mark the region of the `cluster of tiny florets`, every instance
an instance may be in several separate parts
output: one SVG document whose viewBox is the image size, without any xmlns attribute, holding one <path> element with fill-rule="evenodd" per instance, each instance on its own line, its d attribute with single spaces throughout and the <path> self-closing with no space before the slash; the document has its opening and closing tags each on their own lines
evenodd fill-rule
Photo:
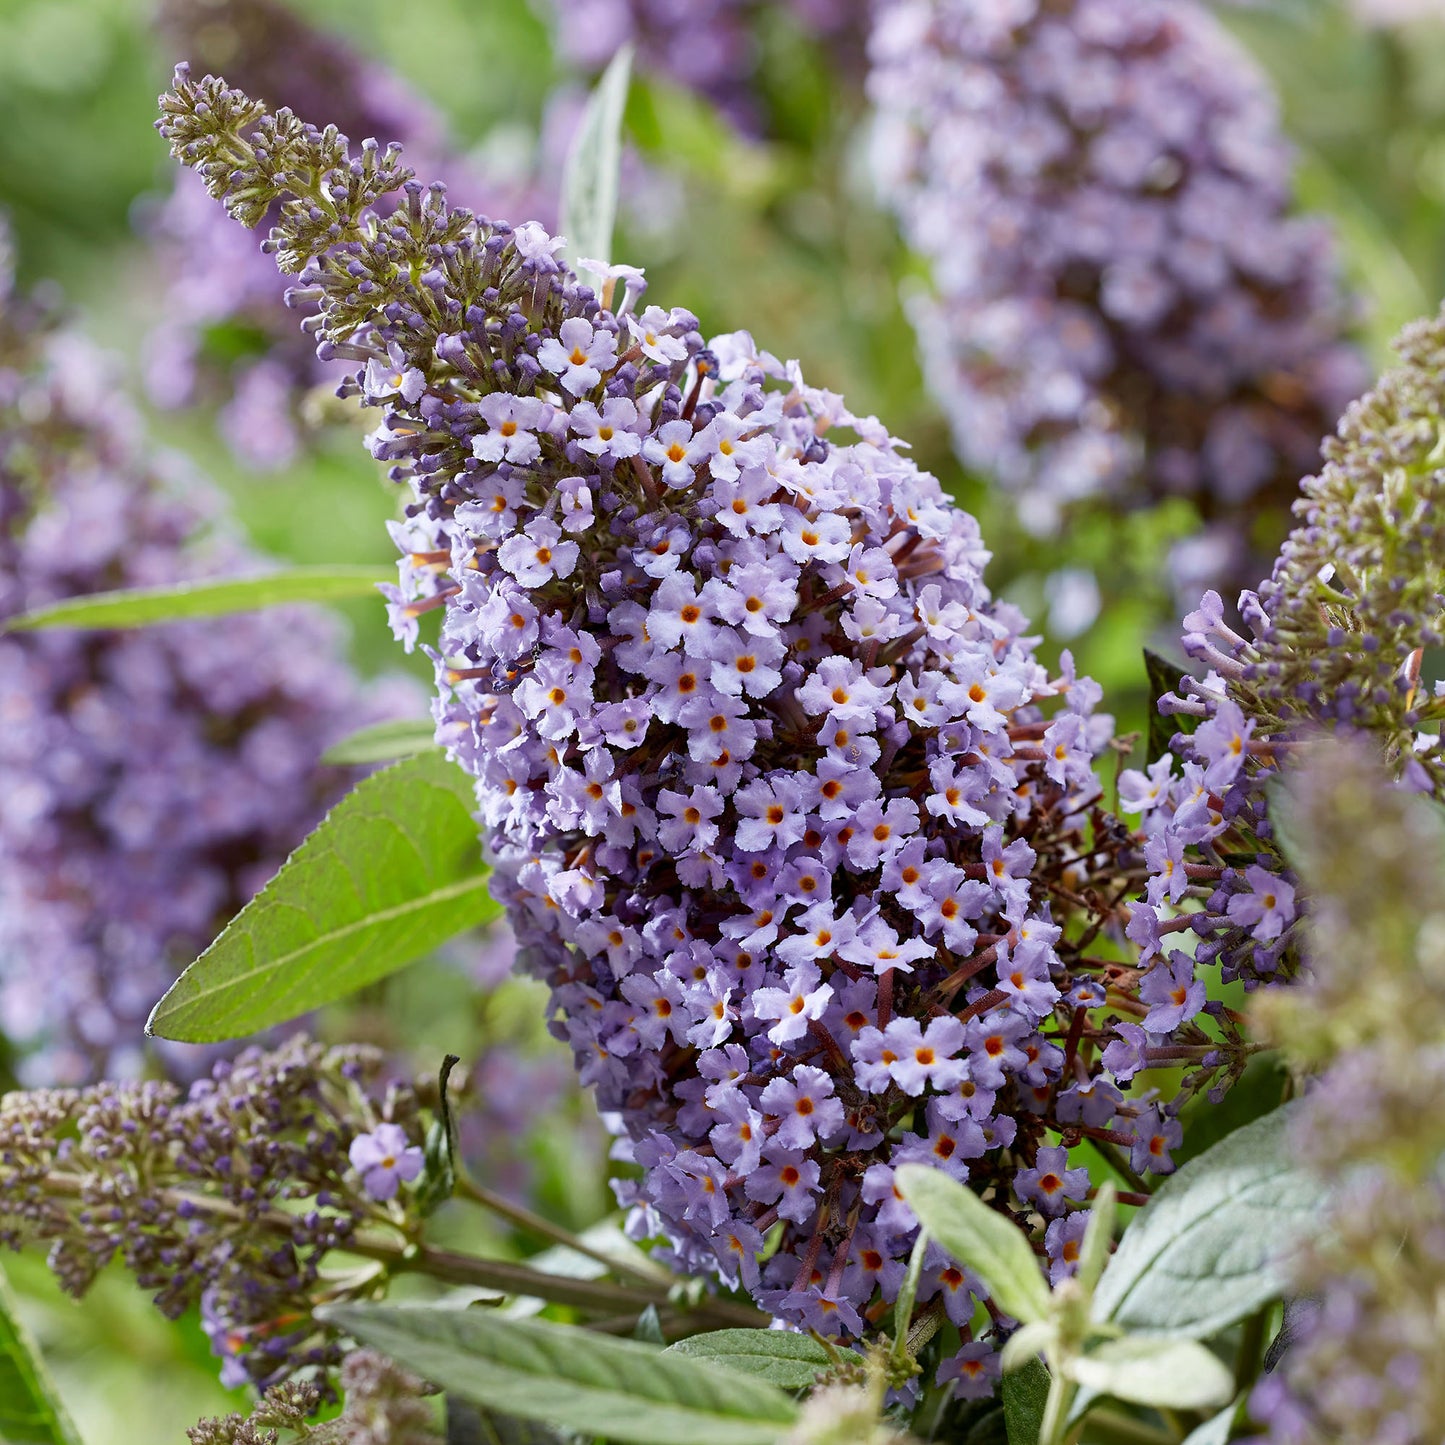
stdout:
<svg viewBox="0 0 1445 1445">
<path fill-rule="evenodd" d="M 289 611 L 120 632 L 47 631 L 0 636 L 0 1028 L 33 1055 L 24 1074 L 35 1082 L 68 1083 L 135 1070 L 142 1023 L 167 985 L 280 864 L 346 783 L 343 773 L 317 767 L 327 744 L 389 706 L 383 697 L 364 698 L 340 657 L 340 635 L 324 616 Z M 219 498 L 205 482 L 147 448 L 139 420 L 119 396 L 110 370 L 85 342 L 8 286 L 0 284 L 0 619 L 78 595 L 258 569 L 260 560 L 219 526 Z"/>
<path fill-rule="evenodd" d="M 1219 963 L 1223 979 L 1242 978 L 1248 987 L 1294 976 L 1303 908 L 1298 881 L 1283 854 L 1271 811 L 1272 789 L 1280 773 L 1325 730 L 1368 736 L 1407 790 L 1440 795 L 1445 776 L 1439 724 L 1445 715 L 1445 685 L 1431 675 L 1431 658 L 1445 639 L 1445 555 L 1437 514 L 1445 498 L 1439 447 L 1445 420 L 1445 317 L 1407 327 L 1398 344 L 1403 364 L 1351 406 L 1324 449 L 1326 466 L 1303 484 L 1296 522 L 1268 582 L 1240 597 L 1247 637 L 1230 626 L 1213 592 L 1185 620 L 1184 650 L 1206 673 L 1161 698 L 1161 710 L 1184 724 L 1166 757 L 1121 778 L 1121 805 L 1144 816 L 1150 888 L 1134 908 L 1128 931 L 1157 982 L 1158 1008 L 1142 1022 L 1146 1030 L 1171 1027 L 1174 988 L 1203 1001 L 1196 966 Z M 1170 948 L 1171 936 L 1185 930 L 1198 936 L 1192 953 Z"/>
<path fill-rule="evenodd" d="M 1207 526 L 1171 557 L 1170 577 L 1186 600 L 1213 584 L 1228 594 L 1259 576 L 1259 557 L 1279 539 L 1297 478 L 1313 464 L 1318 442 L 1363 380 L 1361 358 L 1340 339 L 1350 312 L 1339 290 L 1324 224 L 1291 215 L 1290 159 L 1269 85 L 1209 12 L 1187 0 L 943 0 L 887 0 L 878 7 L 871 48 L 878 181 L 912 245 L 932 263 L 933 289 L 912 306 L 931 387 L 952 419 L 959 454 L 1017 492 L 1025 521 L 1047 529 L 1072 502 L 1097 496 L 1136 505 L 1178 495 L 1194 498 Z"/>
<path fill-rule="evenodd" d="M 392 1087 L 378 1100 L 381 1056 L 363 1048 L 327 1049 L 297 1036 L 270 1054 L 251 1049 L 183 1091 L 168 1083 L 99 1084 L 82 1090 L 41 1090 L 0 1095 L 0 1244 L 17 1249 L 40 1242 L 49 1246 L 49 1262 L 65 1290 L 79 1298 L 111 1260 L 118 1258 L 168 1317 L 199 1305 L 203 1325 L 223 1363 L 222 1383 L 270 1384 L 301 1369 L 330 1367 L 343 1351 L 311 1318 L 321 1262 L 332 1249 L 355 1247 L 357 1227 L 371 1217 L 394 1223 L 399 1205 L 382 1206 L 347 1156 L 354 1139 L 384 1137 L 401 1147 L 420 1135 L 417 1103 L 409 1090 Z"/>
<path fill-rule="evenodd" d="M 1076 1260 L 1089 1174 L 1068 1164 L 1068 1146 L 1087 1136 L 1128 1146 L 1139 1168 L 1167 1169 L 1171 1133 L 1147 1098 L 1126 1100 L 1105 1074 L 1122 1043 L 1097 1011 L 1129 994 L 1132 972 L 1079 950 L 1113 915 L 1102 888 L 1132 840 L 1097 809 L 1092 760 L 1110 736 L 1094 683 L 1040 665 L 1017 612 L 989 597 L 979 530 L 873 417 L 859 417 L 738 332 L 704 343 L 691 314 L 644 304 L 636 271 L 610 268 L 604 305 L 556 256 L 561 243 L 533 223 L 513 229 L 482 223 L 402 176 L 373 148 L 352 159 L 337 140 L 181 71 L 160 122 L 176 153 L 242 214 L 300 166 L 328 174 L 329 205 L 289 199 L 268 245 L 301 281 L 292 298 L 314 304 L 321 348 L 367 360 L 351 387 L 384 414 L 369 443 L 415 497 L 395 535 L 405 555 L 392 605 L 397 634 L 413 643 L 423 614 L 440 609 L 438 736 L 476 777 L 486 839 L 524 964 L 552 985 L 555 1023 L 642 1174 L 621 1190 L 639 1234 L 663 1237 L 675 1265 L 744 1286 L 778 1316 L 836 1334 L 861 1333 L 895 1297 L 917 1225 L 892 1183 L 898 1163 L 924 1160 L 1051 1224 L 1046 1239 L 1060 1275 Z M 965 1341 L 942 1375 L 966 1394 L 992 1391 L 997 1358 L 969 1329 L 982 1286 L 940 1255 L 928 1261 L 921 1299 L 939 1297 Z M 370 203 L 400 184 L 406 199 L 383 218 Z"/>
</svg>

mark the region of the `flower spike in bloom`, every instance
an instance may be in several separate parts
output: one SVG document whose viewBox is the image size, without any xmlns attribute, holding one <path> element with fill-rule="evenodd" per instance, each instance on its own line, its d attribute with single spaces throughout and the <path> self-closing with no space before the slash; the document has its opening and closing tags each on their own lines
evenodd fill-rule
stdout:
<svg viewBox="0 0 1445 1445">
<path fill-rule="evenodd" d="M 647 310 L 647 344 L 547 249 L 449 206 L 371 150 L 351 158 L 329 138 L 182 71 L 163 103 L 162 132 L 234 210 L 285 192 L 286 175 L 328 173 L 326 205 L 286 206 L 269 245 L 299 277 L 321 339 L 363 359 L 397 348 L 429 381 L 417 403 L 354 392 L 385 417 L 372 445 L 411 498 L 401 546 L 448 556 L 445 572 L 404 571 L 395 607 L 443 606 L 436 712 L 455 755 L 473 774 L 496 888 L 528 966 L 551 985 L 555 1023 L 642 1172 L 618 1188 L 637 1236 L 662 1236 L 670 1264 L 744 1283 L 763 1306 L 787 1320 L 851 1333 L 895 1295 L 917 1222 L 891 1186 L 894 1163 L 923 1159 L 1022 1209 L 1019 1187 L 1079 1199 L 1086 1179 L 1051 1165 L 1063 1131 L 1104 1130 L 1135 1107 L 1101 1086 L 1086 1123 L 1055 1120 L 1052 1103 L 1090 1075 L 1107 1032 L 1087 1015 L 1103 994 L 1064 925 L 1076 908 L 1093 920 L 1094 876 L 1111 875 L 1123 833 L 1100 813 L 1090 761 L 1111 733 L 1088 683 L 1040 664 L 1018 613 L 991 600 L 977 526 L 881 427 L 735 334 L 708 346 L 689 312 Z M 476 452 L 492 397 L 533 399 L 558 411 L 525 466 Z M 620 404 L 640 449 L 579 447 Z M 559 542 L 558 499 L 584 485 L 592 501 L 590 520 Z M 976 1284 L 959 1279 L 949 1308 L 967 1318 Z M 406 199 L 389 213 L 375 202 L 399 184 Z M 753 1251 L 781 1223 L 776 1249 L 763 1261 Z"/>
</svg>

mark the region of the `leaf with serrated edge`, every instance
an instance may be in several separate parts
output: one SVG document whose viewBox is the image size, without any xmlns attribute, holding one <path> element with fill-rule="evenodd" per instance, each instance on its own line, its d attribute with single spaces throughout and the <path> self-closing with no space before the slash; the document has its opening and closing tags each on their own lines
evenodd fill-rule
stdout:
<svg viewBox="0 0 1445 1445">
<path fill-rule="evenodd" d="M 566 159 L 563 176 L 561 206 L 561 233 L 567 240 L 566 253 L 575 267 L 584 259 L 607 265 L 611 258 L 612 235 L 616 217 L 621 161 L 621 129 L 631 77 L 632 47 L 628 44 L 618 50 L 591 94 Z"/>
<path fill-rule="evenodd" d="M 667 1352 L 681 1354 L 759 1377 L 788 1390 L 805 1389 L 812 1385 L 818 1373 L 829 1368 L 831 1362 L 825 1349 L 810 1336 L 785 1330 L 749 1329 L 726 1329 L 688 1337 L 670 1346 Z"/>
<path fill-rule="evenodd" d="M 1039 1359 L 1033 1359 L 1022 1367 L 1004 1376 L 1001 1389 L 1009 1445 L 1037 1445 L 1051 1382 L 1049 1371 Z"/>
<path fill-rule="evenodd" d="M 365 779 L 335 806 L 265 887 L 172 986 L 152 1013 L 146 1032 L 181 1042 L 206 1043 L 242 1036 L 285 1021 L 382 978 L 496 914 L 480 856 L 470 779 L 439 752 L 411 757 Z"/>
<path fill-rule="evenodd" d="M 81 1445 L 80 1438 L 66 1412 L 46 1372 L 39 1352 L 18 1317 L 13 1294 L 4 1273 L 0 1270 L 0 1441 L 10 1445 Z"/>
<path fill-rule="evenodd" d="M 0 626 L 0 632 L 59 628 L 91 630 L 121 630 L 245 612 L 298 603 L 323 602 L 373 595 L 381 579 L 375 567 L 357 566 L 284 568 L 249 578 L 221 577 L 158 587 L 103 592 L 72 598 L 13 617 Z"/>
<path fill-rule="evenodd" d="M 1043 1319 L 1049 1308 L 1049 1293 L 1038 1262 L 1023 1231 L 945 1173 L 930 1166 L 907 1164 L 900 1166 L 895 1175 L 896 1186 L 921 1223 L 951 1256 L 981 1277 L 998 1305 L 1021 1322 Z"/>
<path fill-rule="evenodd" d="M 1293 1161 L 1286 1137 L 1294 1106 L 1286 1105 L 1231 1134 L 1165 1180 L 1127 1228 L 1095 1291 L 1094 1317 L 1147 1333 L 1204 1339 L 1244 1318 L 1281 1293 L 1282 1280 L 1277 1261 L 1283 1251 L 1308 1233 L 1319 1215 L 1319 1185 Z"/>
<path fill-rule="evenodd" d="M 1186 1409 L 1214 1409 L 1232 1398 L 1235 1387 L 1232 1372 L 1204 1346 L 1188 1339 L 1130 1336 L 1103 1343 L 1072 1363 L 1072 1376 L 1078 1384 L 1127 1402 L 1161 1408 Z"/>
<path fill-rule="evenodd" d="M 435 739 L 436 725 L 430 718 L 386 721 L 361 729 L 340 740 L 322 755 L 321 762 L 333 765 L 367 765 L 395 760 L 429 750 L 437 746 Z"/>
<path fill-rule="evenodd" d="M 693 1441 L 717 1445 L 776 1445 L 797 1417 L 797 1408 L 786 1394 L 766 1382 L 632 1341 L 615 1339 L 572 1327 L 531 1320 L 499 1320 L 478 1312 L 453 1309 L 349 1305 L 319 1310 L 320 1317 L 378 1349 L 447 1391 L 493 1410 L 635 1445 L 676 1445 Z"/>
</svg>

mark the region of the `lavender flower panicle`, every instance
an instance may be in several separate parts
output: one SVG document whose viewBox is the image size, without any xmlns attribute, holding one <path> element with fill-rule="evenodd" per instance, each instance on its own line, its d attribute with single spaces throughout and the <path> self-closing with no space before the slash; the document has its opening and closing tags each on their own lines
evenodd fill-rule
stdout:
<svg viewBox="0 0 1445 1445">
<path fill-rule="evenodd" d="M 858 417 L 737 332 L 705 345 L 689 312 L 640 305 L 641 275 L 613 267 L 609 310 L 554 255 L 561 243 L 537 226 L 497 227 L 450 207 L 372 145 L 353 158 L 340 140 L 179 69 L 159 123 L 174 152 L 239 216 L 289 194 L 267 246 L 293 275 L 323 350 L 366 363 L 351 388 L 384 415 L 369 444 L 412 489 L 393 624 L 410 646 L 419 613 L 444 608 L 436 709 L 440 736 L 476 779 L 496 884 L 527 967 L 552 984 L 555 1023 L 643 1176 L 618 1188 L 638 1235 L 663 1235 L 671 1264 L 744 1287 L 777 1316 L 833 1334 L 861 1334 L 896 1294 L 917 1223 L 891 1184 L 895 1164 L 924 1159 L 1034 1217 L 1061 1218 L 1084 1203 L 1088 1172 L 1067 1167 L 1067 1146 L 1089 1135 L 1141 1149 L 1141 1167 L 1167 1168 L 1171 1132 L 1146 1100 L 1126 1100 L 1101 1071 L 1106 981 L 1125 999 L 1131 975 L 1081 955 L 1064 923 L 1112 916 L 1103 888 L 1131 840 L 1099 811 L 1091 760 L 1111 735 L 1094 683 L 1038 664 L 1021 615 L 988 596 L 979 531 L 872 417 Z M 940 1301 L 965 1343 L 941 1375 L 965 1395 L 993 1392 L 992 1349 L 969 1332 L 981 1284 L 936 1254 L 919 1298 Z M 326 184 L 297 198 L 287 178 L 304 172 Z M 386 217 L 374 203 L 399 186 L 406 199 Z M 778 1225 L 781 1240 L 764 1264 L 763 1237 Z"/>
<path fill-rule="evenodd" d="M 357 1246 L 356 1230 L 365 1219 L 404 1220 L 400 1207 L 375 1205 L 346 1156 L 351 1138 L 388 1123 L 414 1139 L 421 1133 L 415 1095 L 393 1084 L 378 1103 L 381 1055 L 359 1047 L 326 1049 L 297 1035 L 272 1052 L 250 1049 L 185 1091 L 169 1083 L 104 1083 L 81 1090 L 41 1090 L 0 1095 L 0 1244 L 13 1249 L 47 1242 L 51 1267 L 68 1293 L 81 1297 L 108 1262 L 118 1257 L 169 1318 L 198 1303 L 227 1385 L 250 1382 L 262 1388 L 307 1367 L 330 1367 L 341 1360 L 342 1346 L 311 1319 L 321 1262 L 332 1249 Z M 332 1298 L 368 1288 L 368 1281 L 357 1276 L 350 1286 L 327 1285 Z"/>
<path fill-rule="evenodd" d="M 365 719 L 394 713 L 401 698 L 391 686 L 363 695 L 341 661 L 338 629 L 322 614 L 289 610 L 127 632 L 48 631 L 0 636 L 0 1027 L 15 1043 L 39 1049 L 23 1067 L 33 1082 L 73 1082 L 136 1070 L 143 1019 L 165 987 L 281 862 L 339 792 L 345 776 L 317 769 L 324 746 Z M 120 397 L 111 372 L 87 344 L 12 289 L 8 273 L 0 279 L 0 620 L 34 607 L 108 588 L 153 585 L 255 568 L 259 560 L 218 526 L 219 497 L 173 460 L 148 453 L 138 419 Z"/>
<path fill-rule="evenodd" d="M 1169 987 L 1199 987 L 1185 954 L 1167 951 L 1170 933 L 1185 928 L 1198 935 L 1195 964 L 1220 963 L 1223 979 L 1241 978 L 1249 988 L 1296 973 L 1302 912 L 1298 880 L 1282 855 L 1270 810 L 1271 783 L 1322 729 L 1369 737 L 1405 789 L 1443 796 L 1445 755 L 1438 725 L 1445 716 L 1445 685 L 1422 672 L 1427 652 L 1445 643 L 1445 555 L 1437 518 L 1445 501 L 1445 472 L 1438 463 L 1445 430 L 1445 316 L 1408 326 L 1396 344 L 1403 363 L 1349 409 L 1324 447 L 1325 468 L 1304 482 L 1293 529 L 1266 584 L 1240 598 L 1248 637 L 1226 623 L 1219 595 L 1210 593 L 1185 620 L 1184 649 L 1207 673 L 1161 700 L 1161 710 L 1195 722 L 1195 731 L 1176 735 L 1171 754 L 1120 779 L 1124 809 L 1144 814 L 1150 881 L 1147 897 L 1135 906 L 1129 931 L 1155 975 Z"/>
<path fill-rule="evenodd" d="M 145 378 L 152 401 L 170 408 L 204 399 L 221 402 L 220 433 L 240 459 L 259 469 L 279 469 L 294 460 L 303 442 L 305 399 L 316 388 L 337 385 L 345 369 L 319 363 L 283 306 L 274 267 L 258 250 L 268 220 L 257 220 L 260 234 L 248 236 L 224 222 L 193 177 L 181 172 L 172 195 L 158 208 L 149 226 L 168 285 L 163 319 L 148 338 Z M 431 174 L 444 174 L 460 195 L 488 197 L 488 205 L 513 214 L 534 212 L 546 198 L 532 183 L 507 184 L 450 154 L 441 116 L 387 68 L 362 56 L 338 38 L 312 27 L 280 0 L 165 0 L 159 17 L 162 36 L 173 51 L 236 75 L 247 89 L 275 105 L 289 105 L 304 115 L 330 117 L 349 133 L 400 141 Z"/>
<path fill-rule="evenodd" d="M 1191 0 L 942 0 L 882 0 L 871 43 L 877 181 L 910 242 L 933 266 L 933 290 L 914 299 L 913 314 L 932 389 L 951 418 L 959 455 L 1017 492 L 1025 521 L 1050 531 L 1070 504 L 1098 495 L 1133 506 L 1180 494 L 1196 501 L 1206 528 L 1171 557 L 1171 576 L 1183 600 L 1212 584 L 1228 595 L 1258 577 L 1260 549 L 1274 546 L 1300 474 L 1314 464 L 1316 443 L 1364 381 L 1363 362 L 1342 337 L 1352 311 L 1340 292 L 1324 223 L 1291 215 L 1290 159 L 1267 82 L 1211 15 Z"/>
<path fill-rule="evenodd" d="M 1256 1002 L 1255 1015 L 1298 1066 L 1323 1070 L 1299 1107 L 1293 1145 L 1328 1190 L 1323 1226 L 1289 1262 L 1293 1286 L 1308 1302 L 1298 1336 L 1252 1397 L 1252 1413 L 1269 1426 L 1269 1445 L 1319 1445 L 1340 1440 L 1422 1445 L 1438 1440 L 1445 1415 L 1445 1331 L 1438 1303 L 1445 1288 L 1445 1060 L 1445 833 L 1438 810 L 1401 790 L 1368 747 L 1321 741 L 1292 781 L 1298 864 L 1310 887 L 1312 906 L 1305 932 L 1310 978 L 1297 989 L 1267 993 Z"/>
</svg>

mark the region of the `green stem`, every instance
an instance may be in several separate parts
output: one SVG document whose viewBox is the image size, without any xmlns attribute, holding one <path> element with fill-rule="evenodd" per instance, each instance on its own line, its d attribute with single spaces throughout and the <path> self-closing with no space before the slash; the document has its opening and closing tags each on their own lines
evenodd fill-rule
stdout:
<svg viewBox="0 0 1445 1445">
<path fill-rule="evenodd" d="M 553 1223 L 523 1206 L 515 1204 L 460 1173 L 455 1181 L 457 1194 L 501 1217 L 520 1229 L 595 1260 L 617 1274 L 630 1276 L 634 1281 L 648 1287 L 667 1287 L 672 1281 L 671 1275 L 657 1266 L 646 1267 L 628 1260 L 614 1257 L 588 1244 L 570 1231 Z"/>
<path fill-rule="evenodd" d="M 382 1263 L 392 1273 L 418 1273 L 451 1283 L 471 1285 L 507 1294 L 529 1296 L 601 1314 L 639 1313 L 649 1305 L 677 1307 L 667 1281 L 637 1287 L 549 1274 L 521 1263 L 461 1254 L 396 1237 L 391 1231 L 362 1229 L 346 1241 L 339 1251 Z M 184 1205 L 215 1220 L 286 1236 L 294 1235 L 300 1217 L 275 1208 L 251 1214 L 226 1200 L 178 1189 L 158 1189 L 155 1195 L 172 1208 Z M 713 1327 L 767 1328 L 770 1317 L 750 1307 L 706 1297 L 687 1313 Z M 43 1187 L 54 1196 L 82 1198 L 85 1181 L 79 1176 L 57 1171 L 46 1175 Z"/>
<path fill-rule="evenodd" d="M 1065 1445 L 1065 1428 L 1069 1410 L 1076 1388 L 1074 1384 L 1068 1380 L 1060 1369 L 1055 1368 L 1051 1370 L 1050 1384 L 1040 1428 L 1039 1445 Z"/>
</svg>

